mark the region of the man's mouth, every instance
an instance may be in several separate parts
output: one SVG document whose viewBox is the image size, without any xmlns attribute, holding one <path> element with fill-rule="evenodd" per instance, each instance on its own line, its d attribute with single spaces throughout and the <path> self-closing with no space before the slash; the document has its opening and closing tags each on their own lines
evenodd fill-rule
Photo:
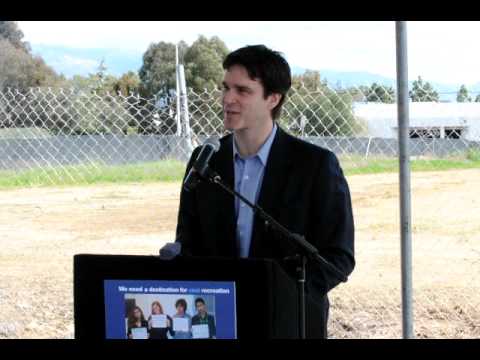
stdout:
<svg viewBox="0 0 480 360">
<path fill-rule="evenodd" d="M 230 116 L 232 115 L 236 115 L 240 113 L 238 111 L 226 110 L 224 111 L 226 115 Z"/>
</svg>

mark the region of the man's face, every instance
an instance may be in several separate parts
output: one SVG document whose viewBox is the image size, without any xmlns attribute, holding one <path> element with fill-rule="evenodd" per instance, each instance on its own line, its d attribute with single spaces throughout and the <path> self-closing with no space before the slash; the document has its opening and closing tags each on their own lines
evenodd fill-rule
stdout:
<svg viewBox="0 0 480 360">
<path fill-rule="evenodd" d="M 201 302 L 197 302 L 196 307 L 197 311 L 201 314 L 202 314 L 202 315 L 206 313 L 206 309 L 205 304 L 204 304 Z"/>
<path fill-rule="evenodd" d="M 280 98 L 280 94 L 271 94 L 265 100 L 263 86 L 259 80 L 251 80 L 247 71 L 242 65 L 233 65 L 225 72 L 223 84 L 223 92 L 222 99 L 224 115 L 224 125 L 226 129 L 230 131 L 248 129 L 254 129 L 263 124 L 267 121 L 271 121 L 271 111 L 276 105 Z"/>
</svg>

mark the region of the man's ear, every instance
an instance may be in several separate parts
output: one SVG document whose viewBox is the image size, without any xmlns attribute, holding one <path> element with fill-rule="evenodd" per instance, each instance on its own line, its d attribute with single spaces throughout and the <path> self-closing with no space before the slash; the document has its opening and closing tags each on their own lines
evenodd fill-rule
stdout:
<svg viewBox="0 0 480 360">
<path fill-rule="evenodd" d="M 269 108 L 271 110 L 275 108 L 278 105 L 282 98 L 282 95 L 278 93 L 273 93 L 268 96 Z"/>
</svg>

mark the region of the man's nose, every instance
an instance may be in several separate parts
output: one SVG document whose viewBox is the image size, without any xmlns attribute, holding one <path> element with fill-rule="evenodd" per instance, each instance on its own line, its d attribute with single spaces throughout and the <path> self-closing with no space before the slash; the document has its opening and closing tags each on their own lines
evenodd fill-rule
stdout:
<svg viewBox="0 0 480 360">
<path fill-rule="evenodd" d="M 222 97 L 222 101 L 224 105 L 229 105 L 235 102 L 235 97 L 232 91 L 226 90 L 223 93 Z"/>
</svg>

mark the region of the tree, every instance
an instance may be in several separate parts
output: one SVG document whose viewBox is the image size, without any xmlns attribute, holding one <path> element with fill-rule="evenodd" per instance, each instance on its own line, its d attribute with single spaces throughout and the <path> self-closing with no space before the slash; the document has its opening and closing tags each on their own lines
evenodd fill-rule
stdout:
<svg viewBox="0 0 480 360">
<path fill-rule="evenodd" d="M 326 82 L 321 80 L 319 71 L 307 71 L 302 75 L 292 77 L 292 88 L 287 97 L 284 107 L 284 116 L 281 117 L 280 122 L 294 133 L 302 136 L 306 134 L 313 136 L 349 136 L 358 132 L 358 125 L 353 114 L 352 101 L 352 96 L 348 90 L 340 90 L 336 91 L 330 88 Z"/>
<path fill-rule="evenodd" d="M 46 86 L 55 86 L 64 82 L 64 78 L 57 75 L 55 71 L 44 62 L 42 58 L 37 56 L 33 57 L 22 49 L 14 47 L 10 42 L 4 39 L 0 39 L 0 91 L 8 87 L 15 88 L 23 91 L 29 87 Z"/>
<path fill-rule="evenodd" d="M 176 88 L 176 76 L 175 55 L 176 53 L 175 44 L 161 41 L 155 44 L 151 44 L 143 56 L 143 64 L 139 71 L 139 77 L 141 82 L 140 87 L 140 92 L 143 97 L 150 98 L 158 94 L 159 93 L 168 94 L 169 90 Z M 183 40 L 179 45 L 179 52 L 184 53 L 188 46 Z"/>
<path fill-rule="evenodd" d="M 326 85 L 326 83 L 322 83 L 319 71 L 313 70 L 306 70 L 302 75 L 296 75 L 292 76 L 292 87 L 300 88 L 302 86 L 310 90 L 318 90 L 321 86 Z"/>
<path fill-rule="evenodd" d="M 136 110 L 136 117 L 138 124 L 138 132 L 142 134 L 147 134 L 152 132 L 153 115 L 156 109 L 154 103 L 148 99 L 156 98 L 154 99 L 169 97 L 171 90 L 176 89 L 176 67 L 175 63 L 176 51 L 175 43 L 162 42 L 151 44 L 143 56 L 143 64 L 139 71 L 139 80 L 140 78 L 139 92 L 141 96 L 140 100 L 135 104 Z M 179 57 L 183 54 L 188 46 L 183 40 L 179 45 Z"/>
<path fill-rule="evenodd" d="M 218 100 L 220 94 L 218 88 L 222 81 L 224 72 L 222 66 L 223 60 L 228 53 L 228 49 L 222 40 L 215 36 L 209 39 L 201 35 L 190 47 L 184 41 L 180 42 L 178 47 L 179 53 L 179 61 L 184 65 L 187 88 L 191 91 L 189 95 L 189 104 L 197 110 L 190 114 L 193 131 L 198 134 L 202 134 L 206 131 L 210 133 L 212 129 L 218 129 L 222 124 L 221 114 L 222 108 Z M 151 98 L 155 96 L 157 100 L 161 98 L 167 99 L 168 105 L 172 110 L 176 107 L 175 102 L 171 103 L 172 91 L 176 90 L 175 45 L 171 43 L 161 42 L 156 44 L 152 44 L 143 56 L 143 64 L 139 72 L 140 84 L 139 91 L 143 98 Z M 148 132 L 152 119 L 143 119 L 139 128 L 141 132 Z M 170 118 L 165 123 L 170 132 L 176 125 L 175 119 Z M 150 105 L 145 101 L 138 103 L 143 112 Z"/>
<path fill-rule="evenodd" d="M 138 101 L 133 98 L 124 99 L 124 94 L 119 94 L 121 88 L 127 88 L 123 81 L 131 77 L 137 79 L 136 86 L 138 87 L 138 77 L 132 72 L 123 75 L 121 79 L 109 74 L 104 60 L 102 58 L 95 73 L 91 73 L 87 76 L 76 75 L 67 82 L 72 92 L 66 96 L 58 93 L 57 99 L 61 104 L 62 111 L 58 111 L 64 116 L 59 117 L 52 113 L 52 117 L 57 120 L 51 124 L 50 131 L 57 133 L 63 133 L 80 135 L 85 134 L 98 134 L 127 133 L 129 124 L 136 125 L 135 115 L 137 111 L 132 103 Z"/>
<path fill-rule="evenodd" d="M 214 36 L 209 39 L 202 35 L 189 47 L 183 40 L 178 44 L 179 58 L 180 62 L 184 65 L 187 87 L 197 92 L 207 89 L 211 90 L 219 86 L 223 78 L 223 73 L 222 62 L 228 53 L 228 49 L 223 41 L 219 38 Z M 140 90 L 143 97 L 152 97 L 159 94 L 168 94 L 170 90 L 176 89 L 175 43 L 159 42 L 150 46 L 143 56 L 143 63 L 139 73 L 141 83 Z"/>
<path fill-rule="evenodd" d="M 138 129 L 139 120 L 137 115 L 139 111 L 136 105 L 139 103 L 139 99 L 133 94 L 138 94 L 139 90 L 140 83 L 140 79 L 136 73 L 132 71 L 128 71 L 115 81 L 113 85 L 113 89 L 114 93 L 122 97 L 124 102 L 124 106 L 130 114 L 130 117 L 128 122 L 128 126 L 134 131 L 134 129 Z"/>
<path fill-rule="evenodd" d="M 415 102 L 439 102 L 439 96 L 437 92 L 433 89 L 432 85 L 428 82 L 424 82 L 420 75 L 417 80 L 413 81 L 412 89 L 409 93 L 410 98 Z"/>
<path fill-rule="evenodd" d="M 113 90 L 114 88 L 115 93 L 119 93 L 125 96 L 127 96 L 138 91 L 140 84 L 140 79 L 137 74 L 132 71 L 128 71 L 128 72 L 124 74 L 119 78 L 117 79 L 113 85 Z"/>
<path fill-rule="evenodd" d="M 60 75 L 55 72 L 52 67 L 51 67 L 45 63 L 44 59 L 39 56 L 32 56 L 33 66 L 33 71 L 30 86 L 35 87 L 62 87 L 66 85 L 66 79 L 61 73 Z"/>
<path fill-rule="evenodd" d="M 15 48 L 24 50 L 26 52 L 30 52 L 30 47 L 28 43 L 23 41 L 22 40 L 24 36 L 23 32 L 19 29 L 17 23 L 14 21 L 0 21 L 0 39 L 2 38 L 10 42 Z"/>
<path fill-rule="evenodd" d="M 201 35 L 186 51 L 184 58 L 185 74 L 188 86 L 197 92 L 202 91 L 205 89 L 212 90 L 219 87 L 223 79 L 224 71 L 222 65 L 223 60 L 228 54 L 228 49 L 223 41 L 219 38 L 215 36 L 209 39 Z"/>
<path fill-rule="evenodd" d="M 370 87 L 366 89 L 365 95 L 366 97 L 366 101 L 370 102 L 393 103 L 395 102 L 395 93 L 394 89 L 390 86 L 383 86 L 376 83 L 373 83 Z"/>
<path fill-rule="evenodd" d="M 468 91 L 465 85 L 462 84 L 458 92 L 457 93 L 456 101 L 459 102 L 471 102 L 472 100 L 473 99 L 469 96 Z"/>
<path fill-rule="evenodd" d="M 65 79 L 54 72 L 50 67 L 46 65 L 42 58 L 30 54 L 21 47 L 15 47 L 8 39 L 0 38 L 0 90 L 3 94 L 2 98 L 5 100 L 1 105 L 1 112 L 9 115 L 0 117 L 0 126 L 15 127 L 29 127 L 34 126 L 43 127 L 47 126 L 48 118 L 46 115 L 52 108 L 45 97 L 49 96 L 45 93 L 38 95 L 33 93 L 33 89 L 44 86 L 53 87 L 62 83 Z"/>
<path fill-rule="evenodd" d="M 106 86 L 107 69 L 108 69 L 105 64 L 105 61 L 102 57 L 102 59 L 97 67 L 97 71 L 93 76 L 93 80 L 95 81 L 94 86 L 94 90 L 98 92 L 98 91 L 107 90 L 105 84 Z"/>
<path fill-rule="evenodd" d="M 220 87 L 223 79 L 224 72 L 222 64 L 229 51 L 224 42 L 215 35 L 209 39 L 203 36 L 199 36 L 199 38 L 186 50 L 184 58 L 185 74 L 187 85 L 189 89 L 189 103 L 191 108 L 196 109 L 190 114 L 192 125 L 192 131 L 196 134 L 202 134 L 221 133 L 223 128 L 222 106 L 219 100 L 221 97 Z"/>
<path fill-rule="evenodd" d="M 30 55 L 23 50 L 15 47 L 8 40 L 0 39 L 0 91 L 1 91 L 8 87 L 24 90 L 33 85 L 33 80 L 32 82 L 35 67 L 33 63 Z"/>
<path fill-rule="evenodd" d="M 0 91 L 13 88 L 5 94 L 6 102 L 0 106 L 3 113 L 9 114 L 8 119 L 0 118 L 1 126 L 7 126 L 28 127 L 33 126 L 46 128 L 54 133 L 77 134 L 109 133 L 126 132 L 128 121 L 132 118 L 128 105 L 118 99 L 112 94 L 118 81 L 116 77 L 107 74 L 107 69 L 102 59 L 97 72 L 86 77 L 77 76 L 70 80 L 56 74 L 54 70 L 46 64 L 40 56 L 33 56 L 30 52 L 28 44 L 22 41 L 23 34 L 14 22 L 0 22 Z M 71 90 L 60 89 L 59 86 L 72 86 Z M 47 87 L 52 88 L 46 90 L 41 87 Z"/>
<path fill-rule="evenodd" d="M 8 87 L 14 88 L 24 92 L 28 87 L 49 86 L 55 86 L 62 85 L 66 79 L 62 76 L 59 76 L 52 68 L 48 66 L 40 56 L 33 56 L 30 52 L 28 43 L 22 41 L 23 35 L 22 31 L 18 28 L 15 22 L 7 21 L 0 21 L 0 91 Z"/>
<path fill-rule="evenodd" d="M 367 95 L 368 95 L 370 91 L 370 86 L 361 85 L 357 87 L 353 86 L 348 88 L 347 91 L 352 100 L 352 102 L 366 102 L 367 100 Z"/>
<path fill-rule="evenodd" d="M 478 94 L 475 99 L 475 102 L 480 102 L 480 94 Z"/>
<path fill-rule="evenodd" d="M 118 94 L 117 87 L 119 79 L 112 75 L 108 74 L 108 69 L 106 65 L 104 60 L 102 59 L 97 67 L 97 71 L 95 73 L 91 73 L 86 76 L 78 75 L 74 75 L 71 79 L 67 81 L 67 87 L 71 87 L 77 90 L 82 90 L 88 92 L 93 92 L 100 96 L 113 93 Z"/>
</svg>

